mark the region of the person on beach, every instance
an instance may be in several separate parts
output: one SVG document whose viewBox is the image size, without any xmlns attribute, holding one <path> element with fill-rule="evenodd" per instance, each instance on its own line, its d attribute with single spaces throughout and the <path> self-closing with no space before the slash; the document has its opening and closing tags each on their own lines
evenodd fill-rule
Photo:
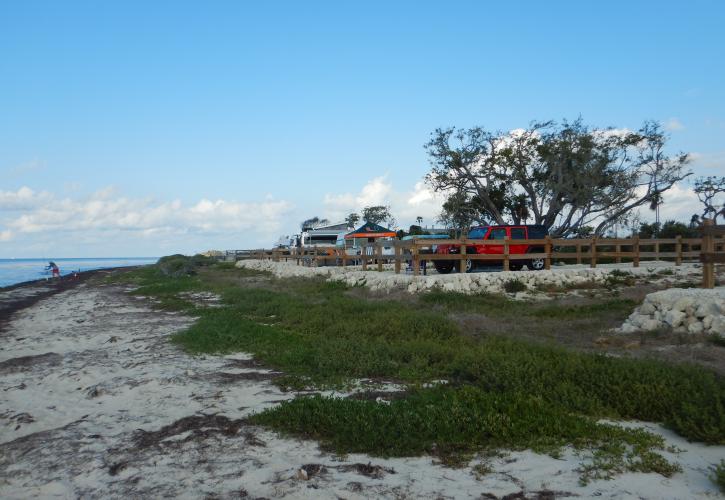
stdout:
<svg viewBox="0 0 725 500">
<path fill-rule="evenodd" d="M 53 279 L 57 277 L 60 278 L 60 270 L 58 266 L 52 261 L 50 261 L 48 265 L 45 269 L 47 270 L 51 270 Z"/>
</svg>

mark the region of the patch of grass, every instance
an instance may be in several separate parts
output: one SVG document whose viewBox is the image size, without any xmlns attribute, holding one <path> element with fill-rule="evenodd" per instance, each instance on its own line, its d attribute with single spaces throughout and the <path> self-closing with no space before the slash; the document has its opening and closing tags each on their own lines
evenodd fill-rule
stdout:
<svg viewBox="0 0 725 500">
<path fill-rule="evenodd" d="M 573 283 L 569 283 L 565 285 L 556 285 L 552 283 L 539 283 L 535 285 L 535 290 L 546 293 L 563 293 L 574 290 L 593 290 L 605 288 L 605 285 L 594 280 L 588 280 L 583 282 Z"/>
<path fill-rule="evenodd" d="M 486 293 L 472 294 L 471 295 L 458 292 L 446 292 L 439 289 L 434 289 L 429 292 L 420 295 L 419 299 L 420 303 L 427 307 L 433 307 L 443 309 L 450 311 L 477 312 L 489 315 L 498 315 L 512 313 L 518 314 L 530 309 L 529 303 L 518 301 L 514 301 L 503 295 Z"/>
<path fill-rule="evenodd" d="M 628 271 L 624 271 L 619 269 L 613 269 L 613 270 L 609 272 L 609 276 L 612 276 L 618 278 L 622 278 L 632 276 L 632 273 Z"/>
<path fill-rule="evenodd" d="M 722 493 L 725 493 L 725 460 L 721 460 L 720 463 L 712 467 L 712 474 L 710 477 L 713 482 L 717 485 Z"/>
<path fill-rule="evenodd" d="M 508 293 L 515 293 L 525 291 L 527 288 L 526 284 L 520 280 L 516 278 L 510 279 L 504 282 L 504 290 Z"/>
<path fill-rule="evenodd" d="M 665 422 L 684 436 L 709 442 L 725 442 L 725 384 L 712 373 L 692 366 L 672 365 L 656 361 L 606 357 L 531 344 L 500 337 L 489 337 L 479 340 L 462 335 L 456 324 L 435 311 L 396 301 L 366 301 L 346 295 L 344 285 L 316 280 L 286 281 L 287 291 L 262 289 L 230 288 L 223 293 L 224 308 L 208 311 L 189 329 L 175 336 L 174 340 L 192 352 L 214 352 L 245 351 L 292 376 L 305 377 L 314 384 L 338 384 L 350 378 L 376 377 L 418 383 L 433 379 L 446 379 L 455 384 L 473 385 L 490 392 L 503 394 L 518 393 L 533 395 L 577 413 Z M 543 308 L 541 314 L 567 318 L 595 314 L 597 309 L 627 308 L 632 306 L 625 301 L 614 301 L 603 305 L 565 308 L 559 311 Z M 491 297 L 470 297 L 473 305 L 490 304 Z"/>
<path fill-rule="evenodd" d="M 725 347 L 725 337 L 721 336 L 717 334 L 709 334 L 707 338 L 710 343 L 723 347 Z"/>
<path fill-rule="evenodd" d="M 636 278 L 631 272 L 615 269 L 608 273 L 605 279 L 605 286 L 610 289 L 619 286 L 632 286 L 636 284 Z"/>
<path fill-rule="evenodd" d="M 534 316 L 544 318 L 556 318 L 563 319 L 586 318 L 597 314 L 606 313 L 610 314 L 615 312 L 627 315 L 636 307 L 637 303 L 634 301 L 626 299 L 611 299 L 600 303 L 589 304 L 578 306 L 563 306 L 559 304 L 549 305 L 545 305 L 535 309 L 530 313 Z"/>
<path fill-rule="evenodd" d="M 614 299 L 600 304 L 562 307 L 513 301 L 498 295 L 466 295 L 433 291 L 413 300 L 366 300 L 366 290 L 353 291 L 341 283 L 328 283 L 321 279 L 260 280 L 237 269 L 210 268 L 193 276 L 171 278 L 146 267 L 136 275 L 137 293 L 152 295 L 178 308 L 194 306 L 172 303 L 179 291 L 206 290 L 222 295 L 222 307 L 194 311 L 200 317 L 193 326 L 172 338 L 193 354 L 244 351 L 287 375 L 279 384 L 302 387 L 346 384 L 357 377 L 404 381 L 415 386 L 436 378 L 450 381 L 445 387 L 416 390 L 408 397 L 384 405 L 373 402 L 318 398 L 297 399 L 253 417 L 256 422 L 298 435 L 321 440 L 329 447 L 340 452 L 366 452 L 384 455 L 412 455 L 424 452 L 436 454 L 445 463 L 455 463 L 475 449 L 528 447 L 554 453 L 564 444 L 600 451 L 581 472 L 586 481 L 605 471 L 646 470 L 669 474 L 673 467 L 656 452 L 662 444 L 649 433 L 596 424 L 596 418 L 607 417 L 662 422 L 689 439 L 725 444 L 725 382 L 710 371 L 689 365 L 673 365 L 652 360 L 607 357 L 513 340 L 502 335 L 474 338 L 464 334 L 449 312 L 470 311 L 512 318 L 512 326 L 522 317 L 569 321 L 630 313 L 635 303 Z"/>
<path fill-rule="evenodd" d="M 407 398 L 384 405 L 369 401 L 359 401 L 317 396 L 301 398 L 286 402 L 279 407 L 253 415 L 250 419 L 253 423 L 271 426 L 291 435 L 319 440 L 324 448 L 336 452 L 363 452 L 386 457 L 417 455 L 426 453 L 439 457 L 444 464 L 461 465 L 470 461 L 470 452 L 503 447 L 515 450 L 529 448 L 540 453 L 552 453 L 569 443 L 578 449 L 594 449 L 595 462 L 583 470 L 582 477 L 588 481 L 604 470 L 610 473 L 631 471 L 658 472 L 668 477 L 679 469 L 656 452 L 664 447 L 663 439 L 645 431 L 598 423 L 592 418 L 572 414 L 562 407 L 535 395 L 518 393 L 497 394 L 471 386 L 456 388 L 436 388 L 417 391 Z"/>
</svg>

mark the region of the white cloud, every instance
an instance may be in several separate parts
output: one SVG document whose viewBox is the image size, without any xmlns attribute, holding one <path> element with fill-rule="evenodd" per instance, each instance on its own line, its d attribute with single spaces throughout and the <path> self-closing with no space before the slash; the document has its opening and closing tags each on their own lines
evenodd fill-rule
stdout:
<svg viewBox="0 0 725 500">
<path fill-rule="evenodd" d="M 690 156 L 693 168 L 698 170 L 698 174 L 705 175 L 722 175 L 725 171 L 725 151 L 718 151 L 709 153 L 691 152 Z"/>
<path fill-rule="evenodd" d="M 0 211 L 23 210 L 29 209 L 42 204 L 52 196 L 46 192 L 37 193 L 25 186 L 14 192 L 12 191 L 0 191 Z"/>
<path fill-rule="evenodd" d="M 701 213 L 701 205 L 694 190 L 690 187 L 683 183 L 678 183 L 667 191 L 663 193 L 663 199 L 660 208 L 660 219 L 663 223 L 668 220 L 675 220 L 681 222 L 689 222 L 693 214 L 697 214 Z M 638 209 L 642 221 L 649 222 L 653 222 L 656 216 L 654 211 L 649 209 L 647 204 Z M 639 191 L 640 195 L 645 194 L 646 188 L 642 187 Z"/>
<path fill-rule="evenodd" d="M 325 217 L 334 220 L 341 220 L 348 214 L 352 212 L 358 212 L 366 206 L 379 205 L 390 205 L 392 214 L 396 219 L 400 227 L 406 227 L 414 223 L 419 216 L 424 218 L 424 224 L 433 225 L 440 212 L 444 197 L 439 193 L 435 193 L 422 181 L 416 182 L 411 190 L 397 191 L 385 175 L 371 179 L 358 193 L 327 194 L 324 198 Z"/>
<path fill-rule="evenodd" d="M 257 244 L 273 239 L 281 229 L 292 207 L 289 202 L 267 198 L 260 202 L 245 202 L 202 199 L 194 204 L 184 204 L 180 200 L 160 201 L 150 199 L 121 197 L 113 188 L 102 189 L 85 198 L 60 198 L 46 192 L 38 193 L 25 186 L 16 192 L 0 192 L 0 226 L 7 228 L 0 233 L 0 241 L 15 240 L 22 251 L 22 241 L 29 243 L 45 236 L 51 241 L 64 242 L 86 240 L 104 242 L 112 247 L 116 241 L 126 243 L 136 238 L 146 240 L 164 237 L 192 236 L 212 246 L 213 240 L 204 237 L 213 236 L 229 240 L 231 235 L 242 245 L 250 240 Z"/>
<path fill-rule="evenodd" d="M 685 128 L 683 124 L 676 118 L 670 118 L 664 122 L 664 128 L 669 131 L 679 131 L 684 129 Z"/>
<path fill-rule="evenodd" d="M 693 189 L 682 184 L 675 184 L 672 188 L 663 194 L 663 202 L 660 206 L 660 217 L 661 221 L 670 220 L 675 220 L 688 223 L 693 214 L 699 214 L 702 210 L 702 206 Z M 649 217 L 643 217 L 643 219 L 654 219 L 654 214 Z"/>
</svg>

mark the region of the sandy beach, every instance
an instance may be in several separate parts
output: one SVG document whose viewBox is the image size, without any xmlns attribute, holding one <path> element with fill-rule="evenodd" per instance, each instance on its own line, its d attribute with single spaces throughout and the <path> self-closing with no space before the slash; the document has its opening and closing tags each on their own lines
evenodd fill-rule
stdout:
<svg viewBox="0 0 725 500">
<path fill-rule="evenodd" d="M 259 365 L 243 353 L 223 356 L 191 356 L 168 341 L 170 335 L 190 325 L 195 318 L 156 309 L 150 298 L 127 295 L 129 289 L 93 278 L 56 290 L 42 283 L 2 291 L 0 301 L 7 308 L 0 312 L 0 447 L 0 495 L 4 498 L 142 498 L 157 497 L 202 498 L 629 498 L 720 498 L 715 485 L 708 480 L 709 466 L 725 456 L 725 447 L 691 443 L 652 423 L 629 423 L 663 435 L 674 449 L 663 454 L 681 465 L 683 471 L 668 479 L 656 474 L 626 474 L 580 486 L 578 469 L 585 458 L 568 449 L 557 459 L 527 451 L 504 453 L 486 460 L 491 472 L 480 474 L 482 458 L 477 456 L 464 468 L 451 468 L 435 463 L 431 457 L 385 459 L 363 455 L 337 456 L 320 451 L 315 442 L 290 439 L 245 423 L 248 415 L 298 395 L 282 391 L 269 381 L 275 373 Z"/>
</svg>

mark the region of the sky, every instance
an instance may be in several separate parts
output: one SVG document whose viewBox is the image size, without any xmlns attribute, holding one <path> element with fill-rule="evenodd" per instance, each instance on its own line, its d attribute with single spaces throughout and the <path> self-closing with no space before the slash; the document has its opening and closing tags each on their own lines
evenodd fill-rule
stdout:
<svg viewBox="0 0 725 500">
<path fill-rule="evenodd" d="M 295 233 L 301 221 L 314 215 L 334 220 L 370 204 L 390 204 L 401 227 L 422 216 L 426 225 L 434 223 L 441 204 L 422 181 L 429 168 L 423 145 L 435 128 L 482 126 L 494 130 L 512 130 L 536 120 L 582 118 L 593 126 L 637 129 L 645 119 L 660 120 L 671 134 L 668 150 L 692 152 L 695 175 L 725 175 L 725 3 L 720 1 L 556 2 L 279 2 L 211 1 L 36 2 L 0 2 L 0 258 L 145 256 L 270 246 L 280 235 Z M 666 195 L 661 216 L 688 219 L 699 208 L 690 183 L 684 182 Z"/>
</svg>

